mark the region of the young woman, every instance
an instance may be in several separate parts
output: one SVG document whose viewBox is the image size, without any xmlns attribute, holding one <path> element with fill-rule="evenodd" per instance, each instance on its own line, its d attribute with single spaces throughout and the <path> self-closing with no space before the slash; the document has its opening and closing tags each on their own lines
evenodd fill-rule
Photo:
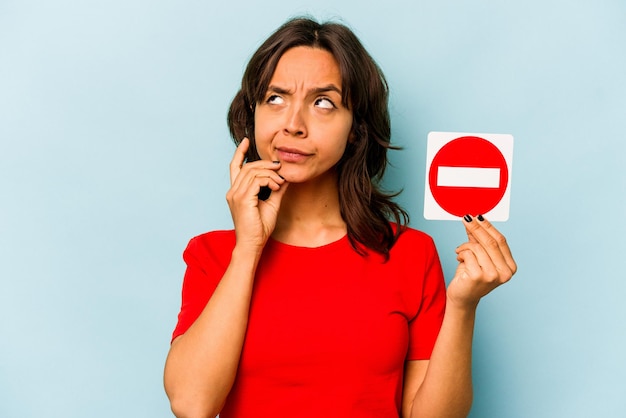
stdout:
<svg viewBox="0 0 626 418">
<path fill-rule="evenodd" d="M 428 236 L 407 226 L 408 215 L 377 186 L 386 166 L 386 149 L 391 148 L 386 79 L 354 34 L 343 25 L 295 18 L 282 26 L 255 52 L 246 69 L 241 88 L 231 104 L 227 122 L 238 146 L 230 165 L 231 188 L 226 195 L 235 230 L 210 232 L 192 239 L 183 255 L 188 267 L 184 277 L 182 306 L 165 368 L 165 388 L 177 417 L 318 417 L 464 417 L 472 403 L 471 348 L 476 307 L 481 297 L 511 278 L 517 268 L 504 238 L 483 216 L 466 216 L 463 221 L 469 240 L 457 248 L 459 266 L 447 290 L 435 246 Z"/>
</svg>

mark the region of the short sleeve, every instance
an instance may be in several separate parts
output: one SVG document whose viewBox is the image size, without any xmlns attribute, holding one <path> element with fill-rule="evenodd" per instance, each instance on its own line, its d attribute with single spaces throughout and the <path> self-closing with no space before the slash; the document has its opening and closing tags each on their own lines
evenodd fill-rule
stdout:
<svg viewBox="0 0 626 418">
<path fill-rule="evenodd" d="M 181 308 L 178 317 L 178 321 L 172 335 L 172 341 L 177 337 L 185 333 L 200 315 L 215 290 L 229 263 L 234 245 L 234 231 L 218 231 L 201 235 L 191 239 L 183 253 L 183 259 L 186 264 L 186 268 L 183 280 Z"/>
<path fill-rule="evenodd" d="M 434 242 L 429 237 L 425 246 L 425 254 L 422 272 L 423 279 L 420 306 L 416 315 L 409 323 L 409 344 L 407 356 L 407 360 L 420 360 L 429 359 L 435 344 L 444 316 L 446 300 L 446 288 L 441 265 Z"/>
</svg>

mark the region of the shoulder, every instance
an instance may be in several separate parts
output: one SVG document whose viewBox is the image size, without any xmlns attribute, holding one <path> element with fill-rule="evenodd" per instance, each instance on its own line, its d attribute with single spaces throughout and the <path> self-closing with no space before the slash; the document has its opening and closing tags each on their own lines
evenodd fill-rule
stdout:
<svg viewBox="0 0 626 418">
<path fill-rule="evenodd" d="M 435 251 L 435 246 L 434 241 L 431 236 L 422 231 L 406 226 L 403 229 L 391 251 L 400 252 L 410 251 L 414 253 L 419 250 Z"/>
<path fill-rule="evenodd" d="M 203 233 L 194 237 L 190 239 L 190 244 L 197 245 L 211 245 L 218 244 L 222 245 L 230 242 L 235 243 L 235 233 L 234 228 L 230 230 L 217 230 Z"/>
<path fill-rule="evenodd" d="M 235 231 L 233 230 L 217 230 L 215 231 L 207 232 L 191 238 L 184 252 L 184 258 L 186 259 L 190 257 L 199 258 L 211 257 L 212 258 L 223 258 L 223 256 L 230 256 L 236 242 Z"/>
<path fill-rule="evenodd" d="M 394 245 L 391 249 L 389 255 L 389 261 L 393 263 L 404 267 L 413 266 L 413 268 L 420 266 L 425 269 L 429 269 L 435 263 L 439 263 L 439 256 L 433 238 L 425 232 L 406 226 L 405 226 Z"/>
</svg>

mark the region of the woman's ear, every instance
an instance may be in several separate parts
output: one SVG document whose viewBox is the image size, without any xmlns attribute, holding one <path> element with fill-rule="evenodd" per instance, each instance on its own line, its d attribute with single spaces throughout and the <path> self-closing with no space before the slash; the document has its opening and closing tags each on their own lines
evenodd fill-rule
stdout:
<svg viewBox="0 0 626 418">
<path fill-rule="evenodd" d="M 357 138 L 356 131 L 358 126 L 354 121 L 348 137 L 348 143 L 353 144 L 356 142 Z"/>
</svg>

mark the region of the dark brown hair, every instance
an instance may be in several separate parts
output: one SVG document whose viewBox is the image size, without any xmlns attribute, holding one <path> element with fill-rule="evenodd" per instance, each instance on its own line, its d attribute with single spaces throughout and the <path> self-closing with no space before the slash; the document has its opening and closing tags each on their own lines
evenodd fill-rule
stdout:
<svg viewBox="0 0 626 418">
<path fill-rule="evenodd" d="M 278 62 L 282 55 L 289 49 L 299 46 L 306 46 L 324 49 L 330 52 L 338 63 L 342 79 L 342 101 L 353 113 L 352 131 L 344 155 L 337 164 L 339 199 L 342 217 L 347 224 L 348 237 L 353 247 L 361 254 L 366 254 L 362 246 L 382 254 L 387 258 L 392 247 L 408 221 L 408 213 L 391 199 L 397 195 L 384 192 L 379 186 L 387 164 L 387 149 L 395 149 L 390 143 L 391 132 L 388 105 L 388 87 L 383 73 L 353 32 L 342 24 L 330 22 L 321 24 L 309 18 L 297 18 L 288 21 L 275 31 L 258 49 L 249 61 L 242 80 L 241 88 L 231 103 L 227 119 L 231 135 L 237 144 L 246 136 L 252 142 L 247 155 L 247 161 L 254 161 L 259 159 L 254 140 L 254 108 L 264 97 Z M 394 228 L 390 222 L 396 223 Z"/>
</svg>

